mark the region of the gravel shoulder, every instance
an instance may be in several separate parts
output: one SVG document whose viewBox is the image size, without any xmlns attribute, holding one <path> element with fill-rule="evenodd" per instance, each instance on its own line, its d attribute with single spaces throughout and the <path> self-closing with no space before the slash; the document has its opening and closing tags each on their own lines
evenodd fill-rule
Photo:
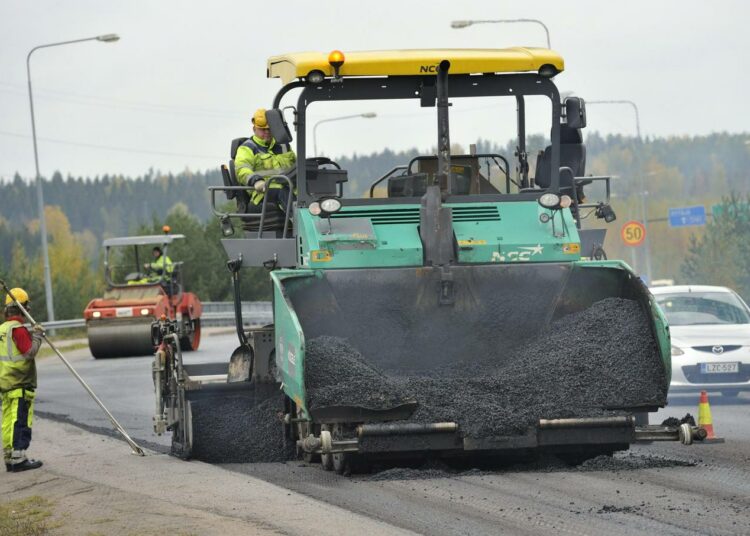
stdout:
<svg viewBox="0 0 750 536">
<path fill-rule="evenodd" d="M 133 456 L 126 444 L 113 438 L 92 434 L 74 426 L 39 418 L 34 428 L 34 439 L 29 455 L 42 459 L 45 464 L 42 469 L 16 474 L 3 473 L 0 484 L 3 503 L 28 497 L 41 497 L 50 504 L 51 516 L 45 521 L 52 534 L 100 534 L 105 535 L 166 534 L 195 535 L 212 534 L 233 535 L 308 534 L 317 533 L 324 524 L 328 535 L 347 535 L 355 525 L 363 534 L 409 534 L 395 526 L 344 510 L 258 479 L 199 462 L 185 462 L 162 454 L 150 453 L 145 457 Z"/>
</svg>

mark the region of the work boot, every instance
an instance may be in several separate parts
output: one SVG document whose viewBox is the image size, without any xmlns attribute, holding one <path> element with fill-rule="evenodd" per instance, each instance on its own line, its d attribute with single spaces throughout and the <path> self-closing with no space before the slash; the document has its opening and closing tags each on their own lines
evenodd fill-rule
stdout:
<svg viewBox="0 0 750 536">
<path fill-rule="evenodd" d="M 44 464 L 40 461 L 31 459 L 25 459 L 24 461 L 13 464 L 6 463 L 6 468 L 7 472 L 20 472 L 35 469 L 40 467 Z"/>
</svg>

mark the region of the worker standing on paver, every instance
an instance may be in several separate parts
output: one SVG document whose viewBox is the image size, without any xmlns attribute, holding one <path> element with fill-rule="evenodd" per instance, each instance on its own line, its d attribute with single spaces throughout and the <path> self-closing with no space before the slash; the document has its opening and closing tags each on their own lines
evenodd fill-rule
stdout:
<svg viewBox="0 0 750 536">
<path fill-rule="evenodd" d="M 253 136 L 247 140 L 238 148 L 235 159 L 235 166 L 237 178 L 240 184 L 254 187 L 248 206 L 248 212 L 260 212 L 264 196 L 269 195 L 268 202 L 274 203 L 282 210 L 286 210 L 289 193 L 288 187 L 284 183 L 273 181 L 269 185 L 265 177 L 269 171 L 287 168 L 294 166 L 296 162 L 296 154 L 285 146 L 277 143 L 271 134 L 266 117 L 266 110 L 261 108 L 256 111 L 252 118 L 253 130 Z"/>
<path fill-rule="evenodd" d="M 23 326 L 24 318 L 20 309 L 12 299 L 29 309 L 29 296 L 22 288 L 13 288 L 5 299 L 5 322 L 0 325 L 0 392 L 2 403 L 2 439 L 5 463 L 7 472 L 18 472 L 41 467 L 43 462 L 28 459 L 25 454 L 31 442 L 33 413 L 33 405 L 37 383 L 35 359 L 42 342 L 42 326 L 35 325 L 31 333 Z"/>
</svg>

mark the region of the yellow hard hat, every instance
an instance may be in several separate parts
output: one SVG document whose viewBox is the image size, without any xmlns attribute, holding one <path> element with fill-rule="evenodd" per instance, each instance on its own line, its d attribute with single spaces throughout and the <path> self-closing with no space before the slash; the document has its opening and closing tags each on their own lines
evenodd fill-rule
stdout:
<svg viewBox="0 0 750 536">
<path fill-rule="evenodd" d="M 255 127 L 263 129 L 267 129 L 269 128 L 266 117 L 266 109 L 260 108 L 254 113 L 252 119 L 252 123 Z"/>
<path fill-rule="evenodd" d="M 28 303 L 29 297 L 27 293 L 24 289 L 20 288 L 14 288 L 10 290 L 10 295 L 6 294 L 5 305 L 13 304 L 13 299 L 22 304 Z M 14 297 L 11 300 L 11 294 Z"/>
</svg>

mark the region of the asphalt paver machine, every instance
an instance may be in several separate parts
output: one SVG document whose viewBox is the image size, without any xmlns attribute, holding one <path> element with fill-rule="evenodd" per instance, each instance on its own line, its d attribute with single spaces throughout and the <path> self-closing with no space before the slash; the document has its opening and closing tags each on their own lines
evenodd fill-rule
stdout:
<svg viewBox="0 0 750 536">
<path fill-rule="evenodd" d="M 160 247 L 164 258 L 168 256 L 169 247 L 177 240 L 185 239 L 184 235 L 166 233 L 162 235 L 153 235 L 111 238 L 103 241 L 106 290 L 102 297 L 91 300 L 84 310 L 90 352 L 96 358 L 136 356 L 153 354 L 155 345 L 152 339 L 152 324 L 163 315 L 168 319 L 176 321 L 181 348 L 186 351 L 197 350 L 200 343 L 202 306 L 197 296 L 183 289 L 183 262 L 174 262 L 167 268 L 149 273 L 143 266 L 152 261 L 152 248 Z"/>
<path fill-rule="evenodd" d="M 639 440 L 673 440 L 689 443 L 703 433 L 692 426 L 666 427 L 637 424 L 638 417 L 665 406 L 670 367 L 670 343 L 667 322 L 642 282 L 622 260 L 606 260 L 601 250 L 602 231 L 581 229 L 585 210 L 608 222 L 615 218 L 607 198 L 597 203 L 587 203 L 582 188 L 597 181 L 609 185 L 609 177 L 584 176 L 585 150 L 580 130 L 586 126 L 585 101 L 576 97 L 561 98 L 553 79 L 564 70 L 563 57 L 547 49 L 516 48 L 496 50 L 406 50 L 375 52 L 296 53 L 269 58 L 267 74 L 284 82 L 266 116 L 277 143 L 294 144 L 298 159 L 296 167 L 264 178 L 297 192 L 293 210 L 269 218 L 270 204 L 257 214 L 220 210 L 216 196 L 222 192 L 232 199 L 247 191 L 225 167 L 225 186 L 211 188 L 214 211 L 222 221 L 223 243 L 234 280 L 239 345 L 228 363 L 166 367 L 176 371 L 172 389 L 156 389 L 165 396 L 157 419 L 165 428 L 180 430 L 176 450 L 182 457 L 228 449 L 240 450 L 238 429 L 248 425 L 237 417 L 268 396 L 284 395 L 283 423 L 286 436 L 306 459 L 320 459 L 324 468 L 342 471 L 354 460 L 430 453 L 439 456 L 489 456 L 546 449 L 590 456 L 622 449 Z M 418 391 L 402 402 L 361 403 L 355 389 L 323 404 L 311 402 L 325 357 L 312 359 L 314 344 L 332 336 L 358 351 L 357 363 L 387 376 L 408 389 L 458 368 L 484 382 L 484 366 L 504 360 L 509 350 L 538 342 L 552 325 L 610 298 L 635 303 L 644 329 L 621 340 L 647 341 L 655 375 L 599 372 L 581 384 L 570 360 L 560 358 L 547 370 L 537 370 L 533 359 L 517 369 L 521 396 L 534 391 L 537 377 L 569 378 L 581 404 L 575 411 L 560 411 L 566 393 L 549 393 L 550 401 L 523 433 L 492 432 L 490 414 L 480 436 L 463 424 L 459 405 L 438 423 L 418 418 L 425 403 Z M 434 109 L 436 150 L 398 166 L 357 191 L 357 178 L 330 159 L 308 156 L 308 110 L 320 104 L 353 103 L 412 102 L 415 111 Z M 507 99 L 516 109 L 517 143 L 512 154 L 451 154 L 450 105 L 485 98 Z M 274 324 L 249 331 L 243 327 L 238 283 L 243 268 L 266 267 L 273 290 Z M 543 98 L 548 106 L 547 146 L 538 154 L 533 174 L 526 146 L 526 105 L 529 98 Z M 237 404 L 197 424 L 191 405 L 209 397 L 223 397 Z M 581 350 L 568 355 L 586 358 L 586 332 L 573 326 L 568 336 L 537 355 L 547 358 L 562 346 Z M 631 344 L 612 347 L 617 363 L 636 363 Z M 330 371 L 333 389 L 348 383 L 346 365 Z M 294 140 L 281 110 L 294 107 Z M 493 162 L 500 178 L 485 170 L 482 158 Z M 456 391 L 441 401 L 447 408 L 462 395 Z M 496 391 L 483 394 L 490 408 Z M 506 407 L 507 416 L 528 408 Z M 580 369 L 597 365 L 582 359 Z"/>
</svg>

